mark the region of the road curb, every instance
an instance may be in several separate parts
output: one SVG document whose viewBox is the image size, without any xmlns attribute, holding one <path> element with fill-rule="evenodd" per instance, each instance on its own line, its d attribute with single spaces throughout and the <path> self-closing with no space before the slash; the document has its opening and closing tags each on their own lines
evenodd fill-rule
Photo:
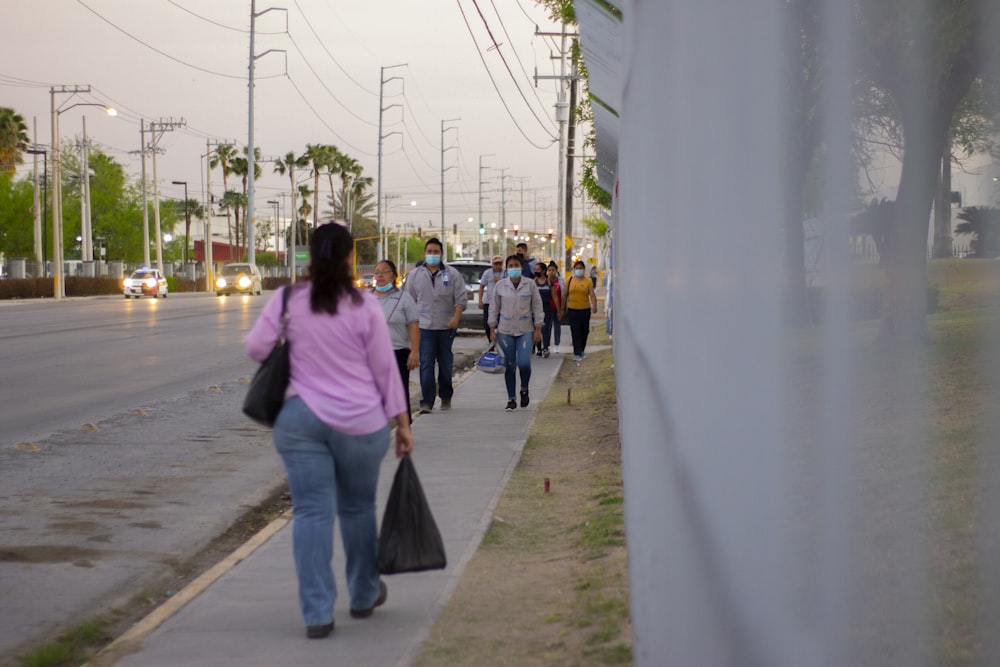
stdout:
<svg viewBox="0 0 1000 667">
<path fill-rule="evenodd" d="M 290 516 L 282 515 L 271 522 L 242 545 L 166 601 L 95 655 L 91 661 L 84 663 L 83 667 L 106 667 L 115 663 L 118 659 L 139 649 L 146 637 L 204 591 L 227 572 L 254 553 L 289 522 Z"/>
</svg>

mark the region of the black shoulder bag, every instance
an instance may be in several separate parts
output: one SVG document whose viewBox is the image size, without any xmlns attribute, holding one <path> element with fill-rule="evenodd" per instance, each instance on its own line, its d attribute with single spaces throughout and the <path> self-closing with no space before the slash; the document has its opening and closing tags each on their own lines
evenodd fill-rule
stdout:
<svg viewBox="0 0 1000 667">
<path fill-rule="evenodd" d="M 289 358 L 290 344 L 286 338 L 287 324 L 289 317 L 287 309 L 291 287 L 285 287 L 282 296 L 282 307 L 278 340 L 268 357 L 262 362 L 250 383 L 242 408 L 243 412 L 253 420 L 265 426 L 273 426 L 282 408 L 290 376 L 290 363 Z"/>
</svg>

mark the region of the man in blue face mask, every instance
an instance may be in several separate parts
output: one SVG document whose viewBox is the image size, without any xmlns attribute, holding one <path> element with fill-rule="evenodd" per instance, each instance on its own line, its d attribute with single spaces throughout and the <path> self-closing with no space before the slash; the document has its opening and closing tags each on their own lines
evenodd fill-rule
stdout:
<svg viewBox="0 0 1000 667">
<path fill-rule="evenodd" d="M 424 264 L 411 271 L 407 279 L 406 289 L 417 305 L 420 334 L 419 359 L 419 372 L 421 389 L 420 414 L 427 414 L 431 412 L 437 396 L 441 397 L 441 410 L 450 409 L 454 390 L 452 381 L 453 365 L 452 345 L 458 328 L 460 316 L 466 305 L 467 295 L 464 280 L 460 272 L 446 265 L 443 260 L 443 245 L 439 239 L 431 238 L 425 244 Z M 435 363 L 437 367 L 437 381 L 435 382 Z"/>
</svg>

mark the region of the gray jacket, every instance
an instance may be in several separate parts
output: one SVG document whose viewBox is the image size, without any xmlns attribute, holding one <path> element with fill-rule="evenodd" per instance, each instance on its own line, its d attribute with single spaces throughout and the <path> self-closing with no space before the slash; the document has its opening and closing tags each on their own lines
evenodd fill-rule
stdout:
<svg viewBox="0 0 1000 667">
<path fill-rule="evenodd" d="M 406 282 L 406 292 L 416 301 L 420 329 L 441 330 L 448 329 L 448 323 L 453 318 L 456 306 L 460 306 L 464 311 L 467 301 L 467 294 L 464 280 L 460 272 L 443 263 L 440 269 L 433 273 L 425 266 L 418 267 L 409 273 Z"/>
<path fill-rule="evenodd" d="M 531 332 L 536 327 L 541 327 L 544 321 L 543 307 L 537 285 L 532 279 L 523 277 L 516 287 L 508 276 L 495 284 L 494 293 L 489 311 L 488 327 L 496 327 L 498 333 L 516 336 Z"/>
</svg>

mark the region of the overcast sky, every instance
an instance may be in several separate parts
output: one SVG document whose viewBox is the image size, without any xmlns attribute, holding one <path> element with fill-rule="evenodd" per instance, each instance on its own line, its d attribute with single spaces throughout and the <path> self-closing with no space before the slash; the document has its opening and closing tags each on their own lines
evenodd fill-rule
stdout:
<svg viewBox="0 0 1000 667">
<path fill-rule="evenodd" d="M 351 3 L 322 0 L 257 1 L 256 12 L 280 6 L 288 11 L 270 11 L 257 18 L 256 54 L 283 48 L 283 52 L 257 56 L 255 142 L 265 159 L 304 150 L 306 143 L 331 143 L 361 162 L 367 176 L 377 176 L 380 67 L 407 64 L 386 71 L 385 95 L 384 121 L 383 140 L 382 192 L 397 195 L 384 218 L 389 226 L 403 221 L 440 226 L 441 122 L 447 118 L 445 138 L 446 224 L 470 228 L 467 218 L 477 218 L 480 157 L 493 170 L 483 171 L 486 224 L 497 219 L 501 167 L 506 170 L 508 227 L 523 218 L 526 228 L 550 226 L 555 220 L 557 169 L 554 80 L 534 82 L 532 76 L 558 74 L 558 40 L 535 35 L 536 26 L 545 33 L 560 30 L 532 0 L 371 0 Z M 49 86 L 92 85 L 91 94 L 56 96 L 62 137 L 79 137 L 85 114 L 89 138 L 138 176 L 139 119 L 184 118 L 187 127 L 163 135 L 158 167 L 162 195 L 181 197 L 183 189 L 170 181 L 187 180 L 191 197 L 203 189 L 206 140 L 247 143 L 250 0 L 48 0 L 11 4 L 0 35 L 0 106 L 13 107 L 30 125 L 37 119 L 38 143 L 51 143 Z M 265 215 L 265 201 L 289 190 L 287 177 L 277 176 L 268 161 L 257 185 L 257 217 Z M 114 119 L 91 107 L 68 108 L 76 102 L 107 102 L 121 113 Z M 215 195 L 222 193 L 220 171 L 212 174 Z"/>
</svg>

